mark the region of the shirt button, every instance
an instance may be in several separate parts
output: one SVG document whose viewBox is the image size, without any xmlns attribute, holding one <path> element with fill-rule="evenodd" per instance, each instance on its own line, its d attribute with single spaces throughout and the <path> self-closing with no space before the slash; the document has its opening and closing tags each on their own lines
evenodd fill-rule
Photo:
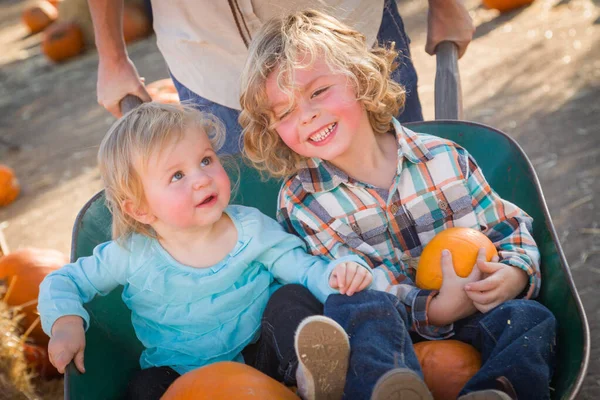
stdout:
<svg viewBox="0 0 600 400">
<path fill-rule="evenodd" d="M 399 208 L 398 205 L 394 204 L 392 204 L 390 208 L 390 212 L 394 215 L 398 212 Z"/>
<path fill-rule="evenodd" d="M 438 203 L 439 208 L 444 211 L 448 209 L 448 203 L 446 201 L 442 200 L 441 199 Z"/>
<path fill-rule="evenodd" d="M 361 230 L 357 223 L 352 223 L 351 225 L 352 229 L 357 235 L 361 235 Z"/>
</svg>

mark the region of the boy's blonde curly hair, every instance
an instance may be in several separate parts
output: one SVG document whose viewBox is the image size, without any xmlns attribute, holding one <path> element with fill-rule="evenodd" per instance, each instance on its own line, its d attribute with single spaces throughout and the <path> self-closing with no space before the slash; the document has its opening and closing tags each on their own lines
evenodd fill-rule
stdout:
<svg viewBox="0 0 600 400">
<path fill-rule="evenodd" d="M 101 142 L 98 154 L 99 169 L 105 188 L 106 205 L 112 214 L 112 231 L 113 239 L 120 240 L 135 232 L 151 237 L 156 237 L 156 233 L 150 226 L 140 223 L 125 212 L 124 206 L 125 200 L 131 200 L 136 208 L 144 205 L 145 197 L 140 174 L 144 172 L 150 157 L 169 145 L 182 139 L 186 129 L 195 127 L 206 133 L 215 151 L 221 147 L 225 138 L 225 131 L 222 123 L 212 115 L 201 112 L 189 105 L 174 105 L 151 102 L 144 103 L 128 113 L 114 123 Z"/>
<path fill-rule="evenodd" d="M 289 83 L 294 81 L 294 69 L 309 68 L 318 59 L 323 59 L 332 71 L 346 75 L 355 88 L 357 99 L 365 107 L 373 130 L 377 134 L 388 132 L 392 119 L 404 104 L 405 92 L 402 86 L 390 79 L 391 72 L 395 69 L 394 60 L 397 55 L 393 42 L 389 49 L 380 47 L 369 48 L 364 35 L 326 14 L 315 10 L 307 10 L 293 13 L 285 17 L 268 21 L 261 29 L 250 45 L 249 54 L 241 77 L 242 91 L 240 101 L 242 109 L 239 121 L 243 129 L 244 153 L 256 168 L 276 177 L 285 177 L 297 172 L 302 157 L 287 147 L 273 127 L 275 116 L 269 107 L 266 91 L 266 80 L 273 71 L 277 70 L 277 83 L 280 89 L 289 96 L 291 102 L 293 98 L 293 89 Z"/>
</svg>

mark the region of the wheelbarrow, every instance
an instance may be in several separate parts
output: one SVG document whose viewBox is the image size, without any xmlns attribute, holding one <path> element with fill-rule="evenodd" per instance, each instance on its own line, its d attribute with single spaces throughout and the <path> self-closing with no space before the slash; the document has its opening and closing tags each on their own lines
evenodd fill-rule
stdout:
<svg viewBox="0 0 600 400">
<path fill-rule="evenodd" d="M 456 49 L 453 43 L 446 42 L 438 46 L 435 90 L 436 121 L 405 124 L 415 131 L 427 133 L 452 140 L 464 147 L 474 156 L 492 187 L 502 197 L 516 204 L 534 218 L 534 236 L 541 253 L 542 288 L 538 300 L 551 310 L 558 320 L 557 350 L 557 367 L 551 386 L 552 399 L 575 399 L 581 387 L 587 370 L 590 351 L 589 326 L 578 294 L 544 199 L 538 178 L 529 160 L 519 145 L 505 133 L 478 123 L 459 121 L 462 109 Z M 85 306 L 90 315 L 90 325 L 86 335 L 87 344 L 85 354 L 86 374 L 80 374 L 71 362 L 65 375 L 65 399 L 116 399 L 122 395 L 131 376 L 139 368 L 139 357 L 143 349 L 133 330 L 130 312 L 121 300 L 122 287 L 103 297 L 97 297 Z M 91 255 L 94 246 L 111 239 L 111 215 L 105 205 L 103 191 L 90 199 L 76 218 L 72 236 L 71 260 Z M 277 197 L 281 182 L 277 180 L 262 180 L 258 172 L 245 164 L 239 158 L 240 187 L 232 202 L 255 207 L 271 217 L 275 215 Z M 123 103 L 128 108 L 135 106 L 135 100 L 128 96 Z"/>
</svg>

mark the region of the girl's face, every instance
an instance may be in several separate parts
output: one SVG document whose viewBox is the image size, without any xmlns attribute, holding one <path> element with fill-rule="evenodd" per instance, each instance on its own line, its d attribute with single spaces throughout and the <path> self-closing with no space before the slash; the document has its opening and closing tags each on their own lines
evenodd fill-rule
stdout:
<svg viewBox="0 0 600 400">
<path fill-rule="evenodd" d="M 230 199 L 230 181 L 214 150 L 205 132 L 198 127 L 189 127 L 181 139 L 154 153 L 148 158 L 148 164 L 141 175 L 145 198 L 146 213 L 149 220 L 143 222 L 151 224 L 156 230 L 158 222 L 161 226 L 180 230 L 207 227 L 219 220 Z"/>
<path fill-rule="evenodd" d="M 280 89 L 277 84 L 278 69 L 274 70 L 266 79 L 266 92 L 270 108 L 275 115 L 274 129 L 289 148 L 304 157 L 315 157 L 333 162 L 347 153 L 356 135 L 372 133 L 366 110 L 356 98 L 356 93 L 350 80 L 343 74 L 333 73 L 323 60 L 319 59 L 309 68 L 296 70 L 294 79 L 291 83 L 293 91 L 293 101 L 291 105 L 287 94 Z"/>
</svg>

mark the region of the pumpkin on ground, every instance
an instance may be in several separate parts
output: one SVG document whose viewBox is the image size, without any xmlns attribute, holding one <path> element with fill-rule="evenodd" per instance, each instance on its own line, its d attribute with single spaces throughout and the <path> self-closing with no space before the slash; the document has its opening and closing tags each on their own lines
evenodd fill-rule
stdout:
<svg viewBox="0 0 600 400">
<path fill-rule="evenodd" d="M 36 322 L 38 317 L 37 310 L 37 300 L 39 292 L 39 286 L 46 275 L 66 264 L 68 260 L 64 254 L 56 250 L 48 249 L 27 248 L 15 251 L 0 258 L 0 278 L 7 289 L 3 299 L 9 306 L 19 306 L 26 305 L 21 309 L 25 316 L 22 322 L 23 328 L 26 329 Z M 49 340 L 38 321 L 30 336 L 37 345 L 46 346 Z"/>
<path fill-rule="evenodd" d="M 479 352 L 471 345 L 455 340 L 440 340 L 438 341 L 428 341 L 420 342 L 414 345 L 415 352 L 423 370 L 424 379 L 435 400 L 455 400 L 462 389 L 469 379 L 474 376 L 481 366 L 481 357 Z"/>
<path fill-rule="evenodd" d="M 168 389 L 161 399 L 166 400 L 227 400 L 231 399 L 242 400 L 300 400 L 290 389 L 272 378 L 251 367 L 241 363 L 233 362 L 218 362 L 189 372 L 178 378 Z"/>
<path fill-rule="evenodd" d="M 146 89 L 152 100 L 160 103 L 173 104 L 178 104 L 180 101 L 177 91 L 173 82 L 171 78 L 167 78 L 156 81 L 150 83 L 146 85 Z"/>
<path fill-rule="evenodd" d="M 138 40 L 147 36 L 150 34 L 152 29 L 149 18 L 144 10 L 141 6 L 134 4 L 129 4 L 125 3 L 123 11 L 123 36 L 126 43 L 129 43 Z"/>
<path fill-rule="evenodd" d="M 57 8 L 48 1 L 45 0 L 25 9 L 22 14 L 22 21 L 29 29 L 31 33 L 41 32 L 43 30 L 58 18 L 58 13 Z"/>
<path fill-rule="evenodd" d="M 490 261 L 497 253 L 495 246 L 486 235 L 475 229 L 459 227 L 451 227 L 437 234 L 424 248 L 418 263 L 416 275 L 416 284 L 419 288 L 429 290 L 439 290 L 442 282 L 441 254 L 444 249 L 451 251 L 454 268 L 457 274 L 463 278 L 468 276 L 476 262 L 478 250 L 483 246 L 486 250 L 486 260 Z"/>
<path fill-rule="evenodd" d="M 501 12 L 505 12 L 527 5 L 531 4 L 534 0 L 482 0 L 483 4 L 488 8 L 497 10 Z"/>
<path fill-rule="evenodd" d="M 84 47 L 84 40 L 82 31 L 77 24 L 69 22 L 61 22 L 52 25 L 43 32 L 42 50 L 46 57 L 55 62 L 59 62 L 74 57 L 83 51 Z"/>
<path fill-rule="evenodd" d="M 5 165 L 0 165 L 0 207 L 5 206 L 13 202 L 18 196 L 20 192 L 20 185 L 13 170 L 9 167 Z"/>
</svg>

